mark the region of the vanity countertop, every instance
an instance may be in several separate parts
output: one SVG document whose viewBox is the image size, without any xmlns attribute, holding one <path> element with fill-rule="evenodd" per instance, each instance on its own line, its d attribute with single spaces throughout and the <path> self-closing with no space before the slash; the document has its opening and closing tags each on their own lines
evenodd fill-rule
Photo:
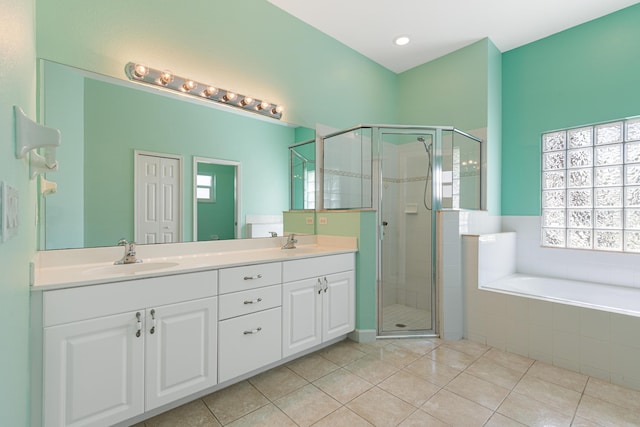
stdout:
<svg viewBox="0 0 640 427">
<path fill-rule="evenodd" d="M 357 252 L 357 238 L 353 237 L 313 236 L 296 236 L 298 242 L 295 249 L 280 249 L 287 238 L 269 238 L 170 244 L 142 245 L 137 246 L 137 258 L 144 260 L 139 264 L 114 265 L 114 261 L 122 257 L 123 248 L 118 246 L 101 248 L 73 249 L 38 252 L 32 263 L 32 291 L 40 291 L 115 282 L 217 269 L 252 264 L 284 261 L 319 256 L 353 252 Z"/>
</svg>

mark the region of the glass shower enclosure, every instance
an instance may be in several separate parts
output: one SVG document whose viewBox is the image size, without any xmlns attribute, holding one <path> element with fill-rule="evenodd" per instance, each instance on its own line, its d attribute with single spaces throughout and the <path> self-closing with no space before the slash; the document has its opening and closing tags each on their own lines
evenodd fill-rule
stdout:
<svg viewBox="0 0 640 427">
<path fill-rule="evenodd" d="M 437 336 L 437 239 L 436 212 L 449 209 L 480 209 L 482 197 L 482 140 L 452 127 L 431 126 L 363 125 L 323 137 L 322 191 L 320 197 L 324 209 L 375 209 L 377 213 L 377 336 L 382 337 L 415 336 Z"/>
</svg>

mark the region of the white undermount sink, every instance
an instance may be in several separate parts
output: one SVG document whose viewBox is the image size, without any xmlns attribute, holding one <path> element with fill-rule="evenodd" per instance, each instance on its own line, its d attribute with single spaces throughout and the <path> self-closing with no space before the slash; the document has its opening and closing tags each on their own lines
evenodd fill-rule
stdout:
<svg viewBox="0 0 640 427">
<path fill-rule="evenodd" d="M 165 269 L 177 266 L 179 264 L 175 262 L 140 262 L 142 263 L 122 264 L 116 264 L 88 269 L 83 273 L 91 275 L 126 275 Z"/>
</svg>

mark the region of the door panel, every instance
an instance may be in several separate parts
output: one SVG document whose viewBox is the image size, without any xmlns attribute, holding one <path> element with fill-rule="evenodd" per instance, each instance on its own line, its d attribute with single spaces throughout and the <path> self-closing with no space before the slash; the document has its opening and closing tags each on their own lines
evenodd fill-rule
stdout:
<svg viewBox="0 0 640 427">
<path fill-rule="evenodd" d="M 181 162 L 179 158 L 167 157 L 160 155 L 153 155 L 136 153 L 136 190 L 137 198 L 135 202 L 136 210 L 136 233 L 135 240 L 139 243 L 169 243 L 181 241 L 181 231 L 182 227 L 181 220 Z"/>
<path fill-rule="evenodd" d="M 205 299 L 147 309 L 146 318 L 147 361 L 146 370 L 147 387 L 146 394 L 146 410 L 152 409 L 216 384 L 217 380 L 217 296 Z"/>
<path fill-rule="evenodd" d="M 322 325 L 321 321 L 322 311 L 322 297 L 318 293 L 319 287 L 318 278 L 283 284 L 283 358 L 316 345 L 322 343 Z"/>
<path fill-rule="evenodd" d="M 122 314 L 45 328 L 44 337 L 44 352 L 47 356 L 44 361 L 44 405 L 43 422 L 45 426 L 66 426 L 111 425 L 142 413 L 144 409 L 144 335 L 136 336 L 136 311 Z"/>
<path fill-rule="evenodd" d="M 338 337 L 354 330 L 355 326 L 355 291 L 354 276 L 353 272 L 347 272 L 331 275 L 326 277 L 327 283 L 327 292 L 323 292 L 324 296 L 323 313 L 323 341 Z"/>
</svg>

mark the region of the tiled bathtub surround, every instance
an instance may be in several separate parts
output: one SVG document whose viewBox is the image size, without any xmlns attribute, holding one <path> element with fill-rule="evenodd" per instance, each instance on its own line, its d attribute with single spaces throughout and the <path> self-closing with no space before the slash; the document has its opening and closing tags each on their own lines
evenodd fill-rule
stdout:
<svg viewBox="0 0 640 427">
<path fill-rule="evenodd" d="M 494 349 L 471 341 L 443 341 L 436 339 L 395 339 L 361 345 L 347 340 L 256 376 L 141 423 L 135 427 L 177 426 L 304 426 L 437 426 L 456 425 L 468 427 L 525 426 L 545 425 L 564 426 L 607 426 L 640 425 L 640 393 L 528 358 Z"/>
<path fill-rule="evenodd" d="M 463 338 L 464 329 L 464 307 L 462 303 L 464 296 L 464 289 L 462 281 L 461 234 L 476 234 L 495 233 L 500 231 L 501 217 L 492 215 L 485 211 L 464 211 L 452 210 L 450 211 L 438 211 L 437 216 L 438 228 L 440 232 L 437 236 L 438 263 L 438 294 L 440 334 L 442 338 L 450 340 Z"/>
<path fill-rule="evenodd" d="M 546 248 L 540 247 L 540 238 L 541 234 L 540 217 L 534 216 L 503 216 L 502 221 L 502 231 L 515 231 L 517 240 L 516 264 L 518 272 L 528 274 L 594 282 L 617 285 L 640 287 L 640 255 L 628 253 Z"/>
<path fill-rule="evenodd" d="M 465 337 L 475 341 L 599 378 L 640 390 L 640 366 L 637 362 L 640 358 L 640 318 L 586 307 L 578 302 L 578 306 L 511 295 L 478 289 L 478 283 L 485 284 L 517 271 L 521 272 L 519 264 L 515 269 L 513 260 L 498 244 L 484 243 L 485 247 L 493 250 L 478 252 L 479 236 L 466 236 L 463 241 L 465 297 Z M 514 234 L 490 236 L 503 243 L 503 248 L 513 248 Z M 540 267 L 537 274 L 543 276 L 553 275 Z M 559 286 L 563 286 L 563 282 L 555 282 Z M 519 248 L 517 260 L 522 252 Z"/>
</svg>

